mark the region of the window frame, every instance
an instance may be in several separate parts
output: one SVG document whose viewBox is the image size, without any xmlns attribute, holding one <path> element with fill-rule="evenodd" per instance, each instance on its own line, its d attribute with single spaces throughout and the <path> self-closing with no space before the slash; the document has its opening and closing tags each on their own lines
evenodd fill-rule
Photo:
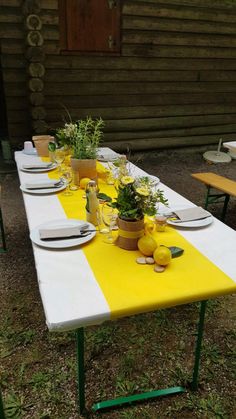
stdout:
<svg viewBox="0 0 236 419">
<path fill-rule="evenodd" d="M 89 56 L 87 55 L 98 56 L 121 56 L 121 18 L 122 0 L 116 0 L 117 4 L 115 7 L 117 8 L 116 14 L 117 12 L 116 22 L 118 25 L 117 31 L 118 33 L 116 40 L 116 50 L 98 51 L 94 51 L 74 49 L 68 49 L 68 40 L 67 42 L 68 34 L 66 12 L 68 4 L 68 0 L 58 0 L 58 8 L 59 24 L 58 22 L 59 30 L 59 37 L 60 55 L 82 55 Z M 94 1 L 100 1 L 96 0 Z"/>
</svg>

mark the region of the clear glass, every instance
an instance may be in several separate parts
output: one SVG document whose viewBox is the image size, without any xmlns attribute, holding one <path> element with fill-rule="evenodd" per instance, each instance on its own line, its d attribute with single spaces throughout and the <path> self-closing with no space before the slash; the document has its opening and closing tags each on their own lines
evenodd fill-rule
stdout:
<svg viewBox="0 0 236 419">
<path fill-rule="evenodd" d="M 124 176 L 128 176 L 129 174 L 128 168 L 127 166 L 128 162 L 126 157 L 125 155 L 121 155 L 118 161 L 118 178 L 120 179 Z"/>
<path fill-rule="evenodd" d="M 115 173 L 116 169 L 114 165 L 113 167 L 113 164 L 109 162 L 107 164 L 109 171 L 106 178 L 106 183 L 109 185 L 114 185 L 115 183 L 116 175 Z"/>
<path fill-rule="evenodd" d="M 63 191 L 63 196 L 69 196 L 73 195 L 73 194 L 70 189 L 69 187 L 72 180 L 72 172 L 71 170 L 67 170 L 62 173 L 62 178 L 63 180 L 66 184 L 66 188 L 64 192 Z"/>
<path fill-rule="evenodd" d="M 72 175 L 72 180 L 69 188 L 70 188 L 71 191 L 75 191 L 79 189 L 79 186 L 75 184 L 75 172 L 72 170 L 71 169 Z"/>
<path fill-rule="evenodd" d="M 62 169 L 61 171 L 61 166 L 65 159 L 65 153 L 63 149 L 61 148 L 57 148 L 54 153 L 54 159 L 55 161 L 58 165 L 58 173 L 60 176 Z"/>
<path fill-rule="evenodd" d="M 116 226 L 118 215 L 117 216 L 117 211 L 116 209 L 111 207 L 108 203 L 104 203 L 102 206 L 101 216 L 102 214 L 102 220 L 104 224 L 107 228 L 104 228 L 100 229 L 100 232 L 105 234 L 104 240 L 102 240 L 106 243 L 110 244 L 114 243 L 115 239 L 112 232 L 114 227 Z"/>
</svg>

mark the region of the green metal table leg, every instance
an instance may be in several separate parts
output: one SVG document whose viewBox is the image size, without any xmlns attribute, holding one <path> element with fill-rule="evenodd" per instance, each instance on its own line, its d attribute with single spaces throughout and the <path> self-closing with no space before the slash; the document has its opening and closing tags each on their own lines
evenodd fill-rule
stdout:
<svg viewBox="0 0 236 419">
<path fill-rule="evenodd" d="M 205 203 L 204 208 L 207 209 L 209 202 L 210 191 L 211 187 L 209 186 L 207 186 L 207 193 Z"/>
<path fill-rule="evenodd" d="M 207 188 L 207 193 L 204 208 L 207 209 L 208 205 L 212 203 L 214 203 L 220 200 L 220 198 L 224 198 L 224 203 L 220 219 L 222 220 L 220 221 L 224 221 L 225 219 L 228 203 L 230 199 L 230 195 L 225 193 L 219 194 L 210 194 L 211 186 L 208 185 Z"/>
<path fill-rule="evenodd" d="M 3 403 L 1 393 L 1 389 L 0 391 L 0 417 L 1 419 L 5 419 L 5 417 Z"/>
<path fill-rule="evenodd" d="M 6 247 L 6 243 L 5 234 L 3 221 L 1 207 L 0 209 L 0 227 L 1 233 L 2 247 L 1 251 L 3 254 L 3 252 L 5 253 L 7 249 Z"/>
<path fill-rule="evenodd" d="M 79 406 L 79 411 L 82 415 L 85 411 L 85 381 L 84 360 L 84 328 L 79 328 L 76 333 L 77 347 L 77 358 L 78 378 L 78 386 Z"/>
<path fill-rule="evenodd" d="M 156 390 L 151 391 L 139 394 L 129 395 L 131 396 L 120 397 L 96 403 L 92 406 L 92 410 L 96 411 L 118 407 L 118 406 L 129 405 L 136 402 L 139 402 L 158 397 L 161 397 L 185 392 L 186 390 L 184 387 L 178 386 L 164 389 Z M 77 330 L 77 348 L 78 370 L 79 399 L 80 413 L 81 414 L 85 413 L 85 384 L 84 361 L 84 332 L 83 328 Z M 195 353 L 195 358 L 193 372 L 193 377 L 191 385 L 192 390 L 197 390 L 198 384 L 198 376 L 200 363 L 201 347 L 203 335 L 205 314 L 207 301 L 201 301 L 197 338 Z"/>
<path fill-rule="evenodd" d="M 191 385 L 192 390 L 197 390 L 198 386 L 198 377 L 200 362 L 201 350 L 202 336 L 203 338 L 204 323 L 206 308 L 207 301 L 202 301 L 201 303 L 200 310 L 200 314 L 198 326 L 198 330 L 196 346 L 195 353 L 195 359 L 193 373 L 193 377 Z"/>
<path fill-rule="evenodd" d="M 222 212 L 221 216 L 221 220 L 224 221 L 225 219 L 227 208 L 230 197 L 230 195 L 226 194 L 225 193 L 225 198 Z"/>
<path fill-rule="evenodd" d="M 100 402 L 97 403 L 92 406 L 92 411 L 96 411 L 113 408 L 126 405 L 131 405 L 132 403 L 139 402 L 158 397 L 161 397 L 185 392 L 186 390 L 185 388 L 178 386 L 180 387 L 174 387 L 142 393 L 129 396 L 121 397 Z"/>
</svg>

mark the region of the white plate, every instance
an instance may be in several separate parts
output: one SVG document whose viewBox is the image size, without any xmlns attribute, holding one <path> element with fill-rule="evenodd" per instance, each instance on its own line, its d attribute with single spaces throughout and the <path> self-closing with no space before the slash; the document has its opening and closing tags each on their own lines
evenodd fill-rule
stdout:
<svg viewBox="0 0 236 419">
<path fill-rule="evenodd" d="M 58 165 L 55 163 L 53 163 L 52 166 L 48 167 L 49 168 L 36 169 L 32 168 L 32 169 L 23 168 L 21 165 L 20 169 L 22 171 L 32 173 L 38 173 L 54 170 Z"/>
<path fill-rule="evenodd" d="M 204 227 L 211 224 L 213 221 L 213 217 L 211 216 L 208 217 L 203 219 L 191 221 L 185 222 L 180 222 L 176 223 L 173 221 L 167 219 L 167 222 L 168 224 L 178 228 L 195 228 Z"/>
<path fill-rule="evenodd" d="M 24 192 L 29 194 L 33 194 L 42 195 L 54 193 L 58 192 L 66 188 L 66 183 L 63 183 L 60 187 L 56 187 L 41 189 L 27 189 L 25 186 L 25 184 L 20 185 L 20 189 Z"/>
<path fill-rule="evenodd" d="M 27 155 L 33 155 L 37 156 L 37 152 L 36 148 L 33 148 L 29 150 L 23 150 L 23 153 Z"/>
<path fill-rule="evenodd" d="M 54 227 L 63 225 L 74 226 L 79 226 L 85 223 L 85 221 L 73 219 L 62 219 L 58 220 L 55 220 L 38 226 L 30 232 L 30 239 L 36 244 L 42 247 L 51 248 L 68 248 L 80 245 L 85 243 L 89 241 L 96 235 L 96 231 L 92 232 L 87 236 L 81 238 L 77 238 L 51 241 L 44 241 L 40 239 L 39 233 L 39 229 L 44 228 L 49 226 Z M 86 222 L 89 227 L 87 228 L 93 230 L 95 226 L 90 223 Z"/>
<path fill-rule="evenodd" d="M 168 218 L 169 217 L 171 218 L 172 213 L 176 211 L 176 210 L 180 210 L 190 208 L 191 208 L 195 205 L 189 204 L 180 204 L 178 205 L 174 205 L 170 207 L 162 206 L 158 209 L 158 213 L 159 215 L 163 215 L 167 217 L 167 221 L 168 224 L 178 228 L 195 228 L 204 227 L 211 224 L 213 221 L 213 217 L 211 216 L 203 219 L 185 222 L 180 222 L 176 223 Z"/>
</svg>

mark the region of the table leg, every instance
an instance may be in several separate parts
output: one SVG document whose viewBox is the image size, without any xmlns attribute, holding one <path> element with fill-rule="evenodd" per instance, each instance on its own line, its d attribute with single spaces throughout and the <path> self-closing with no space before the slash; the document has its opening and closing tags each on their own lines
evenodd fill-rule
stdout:
<svg viewBox="0 0 236 419">
<path fill-rule="evenodd" d="M 3 403 L 1 393 L 1 388 L 0 391 L 0 417 L 1 419 L 5 419 L 6 417 L 5 418 Z"/>
<path fill-rule="evenodd" d="M 211 187 L 209 186 L 207 186 L 207 191 L 205 203 L 204 208 L 207 210 L 209 202 L 209 199 Z"/>
<path fill-rule="evenodd" d="M 85 329 L 81 328 L 76 331 L 76 336 L 77 356 L 78 380 L 78 391 L 79 407 L 79 411 L 82 415 L 85 411 L 85 381 L 84 360 L 84 330 Z"/>
<path fill-rule="evenodd" d="M 211 186 L 208 185 L 207 187 L 207 191 L 205 203 L 204 208 L 207 209 L 209 204 L 215 203 L 216 202 L 220 200 L 220 198 L 224 198 L 224 203 L 220 219 L 222 220 L 220 221 L 224 221 L 225 219 L 227 208 L 230 197 L 230 195 L 225 193 L 220 194 L 212 194 L 210 193 L 211 189 Z"/>
<path fill-rule="evenodd" d="M 2 247 L 0 251 L 1 253 L 5 253 L 7 249 L 6 247 L 6 243 L 4 227 L 2 214 L 1 209 L 0 207 L 0 227 L 1 233 Z"/>
<path fill-rule="evenodd" d="M 163 389 L 150 391 L 145 393 L 135 394 L 130 396 L 120 397 L 96 403 L 92 406 L 92 410 L 96 411 L 118 407 L 118 406 L 129 405 L 133 403 L 148 400 L 153 398 L 176 394 L 185 392 L 187 390 L 183 387 L 179 386 Z M 78 383 L 80 415 L 81 414 L 85 413 L 85 384 L 84 361 L 84 332 L 83 328 L 77 329 L 77 350 L 78 372 Z M 203 301 L 201 302 L 198 326 L 197 339 L 195 353 L 195 358 L 193 372 L 193 377 L 191 385 L 192 390 L 197 390 L 198 384 L 198 376 L 200 364 L 201 347 L 203 335 L 205 315 L 207 301 Z"/>
<path fill-rule="evenodd" d="M 225 219 L 227 208 L 230 197 L 230 195 L 226 194 L 225 193 L 225 198 L 222 212 L 221 216 L 221 220 L 224 221 Z"/>
<path fill-rule="evenodd" d="M 193 373 L 193 377 L 191 385 L 192 390 L 197 390 L 198 386 L 198 376 L 200 363 L 201 349 L 202 340 L 204 327 L 204 323 L 206 308 L 207 301 L 202 301 L 200 307 L 200 313 L 199 317 L 198 330 L 196 346 L 195 353 L 195 359 Z"/>
</svg>

